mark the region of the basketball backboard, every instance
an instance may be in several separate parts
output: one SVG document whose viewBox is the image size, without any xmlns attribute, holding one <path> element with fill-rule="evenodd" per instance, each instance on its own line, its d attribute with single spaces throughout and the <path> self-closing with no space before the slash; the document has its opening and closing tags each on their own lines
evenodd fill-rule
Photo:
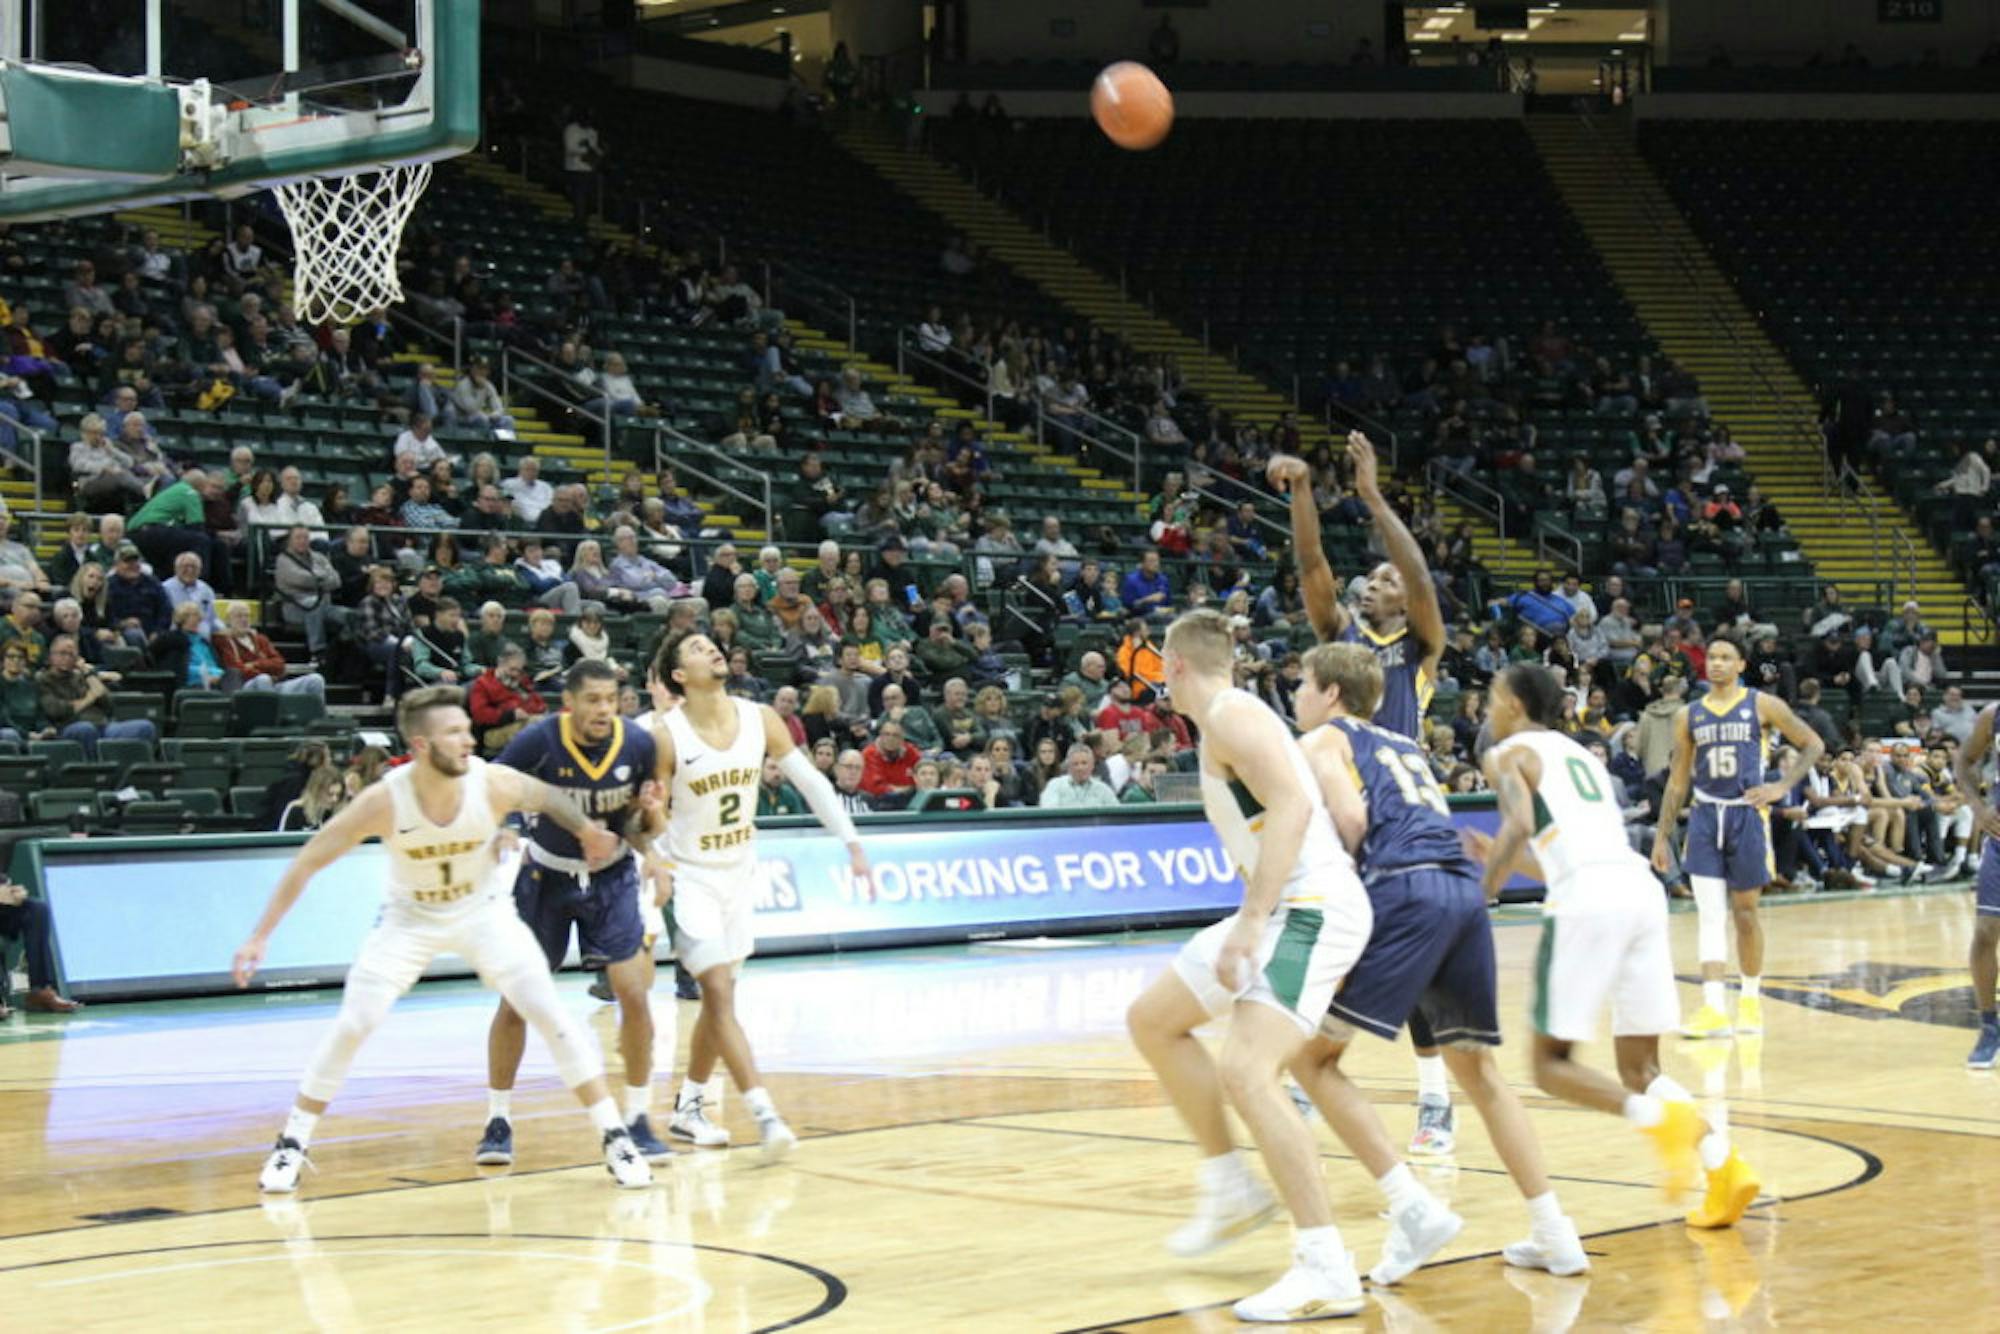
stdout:
<svg viewBox="0 0 2000 1334">
<path fill-rule="evenodd" d="M 479 0 L 0 0 L 0 220 L 18 222 L 210 197 L 235 198 L 303 177 L 336 176 L 392 163 L 426 162 L 466 152 L 476 145 L 479 125 Z"/>
</svg>

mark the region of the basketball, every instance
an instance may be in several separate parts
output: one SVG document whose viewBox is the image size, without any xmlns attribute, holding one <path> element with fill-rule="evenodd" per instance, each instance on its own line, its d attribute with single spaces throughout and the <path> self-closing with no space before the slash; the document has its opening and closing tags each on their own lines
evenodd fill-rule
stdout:
<svg viewBox="0 0 2000 1334">
<path fill-rule="evenodd" d="M 1157 75 L 1145 65 L 1124 60 L 1108 66 L 1094 80 L 1091 96 L 1092 113 L 1099 127 L 1112 142 L 1130 151 L 1151 150 L 1166 138 L 1175 116 L 1172 95 Z"/>
</svg>

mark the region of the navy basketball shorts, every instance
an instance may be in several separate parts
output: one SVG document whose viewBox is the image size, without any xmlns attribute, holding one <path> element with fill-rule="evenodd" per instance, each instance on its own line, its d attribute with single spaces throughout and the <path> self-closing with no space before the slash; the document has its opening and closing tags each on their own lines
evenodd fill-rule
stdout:
<svg viewBox="0 0 2000 1334">
<path fill-rule="evenodd" d="M 1762 889 L 1774 879 L 1775 871 L 1767 813 L 1751 807 L 1722 805 L 1697 801 L 1690 812 L 1683 865 L 1689 875 L 1723 880 L 1730 891 Z"/>
<path fill-rule="evenodd" d="M 1387 873 L 1367 885 L 1374 912 L 1374 927 L 1367 946 L 1328 1009 L 1329 1029 L 1350 1025 L 1391 1040 L 1412 1016 L 1420 1013 L 1437 1045 L 1466 1044 L 1499 1045 L 1496 961 L 1486 897 L 1478 881 L 1466 873 L 1434 867 Z"/>
<path fill-rule="evenodd" d="M 527 856 L 521 866 L 514 889 L 517 912 L 535 936 L 552 970 L 561 966 L 574 924 L 583 967 L 593 969 L 624 961 L 643 950 L 645 930 L 637 900 L 638 860 L 630 856 L 591 875 L 586 884 L 564 871 L 546 868 Z"/>
<path fill-rule="evenodd" d="M 1976 910 L 1979 915 L 2000 916 L 2000 842 L 1990 838 L 1985 841 L 1982 851 L 1976 885 Z"/>
</svg>

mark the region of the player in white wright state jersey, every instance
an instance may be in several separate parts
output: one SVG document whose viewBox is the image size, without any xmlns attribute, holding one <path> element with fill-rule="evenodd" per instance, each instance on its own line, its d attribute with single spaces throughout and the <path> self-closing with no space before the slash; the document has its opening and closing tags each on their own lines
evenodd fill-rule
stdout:
<svg viewBox="0 0 2000 1334">
<path fill-rule="evenodd" d="M 1697 1159 L 1708 1175 L 1704 1201 L 1686 1216 L 1691 1227 L 1732 1226 L 1755 1199 L 1760 1181 L 1730 1145 L 1726 1127 L 1705 1124 L 1687 1090 L 1659 1071 L 1659 1036 L 1678 1024 L 1679 1003 L 1669 947 L 1665 898 L 1651 868 L 1628 844 L 1608 773 L 1594 756 L 1556 731 L 1564 690 L 1545 666 L 1518 663 L 1494 679 L 1488 700 L 1495 741 L 1482 762 L 1499 799 L 1502 823 L 1495 838 L 1468 837 L 1471 850 L 1485 865 L 1484 882 L 1491 899 L 1513 874 L 1538 875 L 1548 884 L 1532 1004 L 1535 1079 L 1541 1090 L 1569 1102 L 1622 1115 L 1651 1138 L 1664 1157 L 1668 1192 L 1678 1194 L 1692 1184 Z M 1621 1084 L 1573 1059 L 1573 1044 L 1591 1040 L 1608 1001 Z"/>
<path fill-rule="evenodd" d="M 754 947 L 754 912 L 763 885 L 755 848 L 756 799 L 764 758 L 770 755 L 819 820 L 848 850 L 854 890 L 872 898 L 872 876 L 855 828 L 829 781 L 815 769 L 772 708 L 726 695 L 727 659 L 707 635 L 688 630 L 663 641 L 651 670 L 681 704 L 661 718 L 655 732 L 659 780 L 666 792 L 664 854 L 671 867 L 670 925 L 679 959 L 700 984 L 700 1010 L 690 1043 L 689 1063 L 668 1133 L 700 1146 L 723 1146 L 729 1135 L 705 1114 L 705 1087 L 719 1059 L 727 1067 L 759 1127 L 765 1160 L 781 1159 L 796 1143 L 796 1137 L 778 1114 L 763 1083 L 733 1004 L 737 977 Z"/>
<path fill-rule="evenodd" d="M 503 818 L 513 811 L 537 813 L 575 835 L 591 863 L 602 865 L 618 851 L 620 837 L 591 820 L 560 790 L 517 771 L 477 759 L 462 690 L 431 686 L 402 696 L 397 723 L 413 758 L 367 789 L 307 843 L 287 868 L 254 930 L 234 957 L 233 976 L 246 987 L 265 957 L 268 941 L 313 875 L 367 838 L 380 838 L 390 854 L 388 893 L 379 921 L 363 942 L 346 978 L 340 1012 L 307 1066 L 295 1103 L 259 1178 L 267 1193 L 293 1192 L 316 1126 L 362 1044 L 437 954 L 461 956 L 541 1034 L 564 1082 L 584 1105 L 600 1133 L 606 1166 L 621 1187 L 649 1186 L 652 1172 L 635 1147 L 604 1080 L 601 1055 L 589 1033 L 565 1011 L 539 944 L 516 912 L 510 890 L 495 873 Z"/>
<path fill-rule="evenodd" d="M 1212 1250 L 1264 1222 L 1272 1204 L 1235 1149 L 1224 1108 L 1225 1094 L 1249 1127 L 1295 1223 L 1293 1266 L 1273 1286 L 1234 1305 L 1239 1321 L 1284 1322 L 1357 1314 L 1367 1303 L 1328 1201 L 1312 1136 L 1280 1086 L 1282 1070 L 1305 1048 L 1370 936 L 1373 911 L 1350 856 L 1334 830 L 1306 757 L 1284 721 L 1254 696 L 1232 686 L 1233 632 L 1226 616 L 1204 609 L 1175 620 L 1164 642 L 1164 676 L 1176 708 L 1201 728 L 1200 777 L 1205 812 L 1246 887 L 1238 913 L 1201 931 L 1183 946 L 1170 972 L 1155 980 L 1130 1008 L 1127 1025 L 1203 1154 L 1196 1216 L 1169 1238 L 1168 1249 L 1185 1258 Z M 1231 1022 L 1219 1069 L 1193 1031 L 1226 1013 Z"/>
</svg>

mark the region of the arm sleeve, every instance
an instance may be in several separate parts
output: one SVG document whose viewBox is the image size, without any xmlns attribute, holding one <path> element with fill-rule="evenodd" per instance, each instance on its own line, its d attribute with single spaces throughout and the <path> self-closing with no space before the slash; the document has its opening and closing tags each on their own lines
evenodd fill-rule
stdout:
<svg viewBox="0 0 2000 1334">
<path fill-rule="evenodd" d="M 858 833 L 830 783 L 813 765 L 807 753 L 795 747 L 778 762 L 780 771 L 805 800 L 809 808 L 824 827 L 844 844 L 850 846 L 858 842 Z"/>
</svg>

